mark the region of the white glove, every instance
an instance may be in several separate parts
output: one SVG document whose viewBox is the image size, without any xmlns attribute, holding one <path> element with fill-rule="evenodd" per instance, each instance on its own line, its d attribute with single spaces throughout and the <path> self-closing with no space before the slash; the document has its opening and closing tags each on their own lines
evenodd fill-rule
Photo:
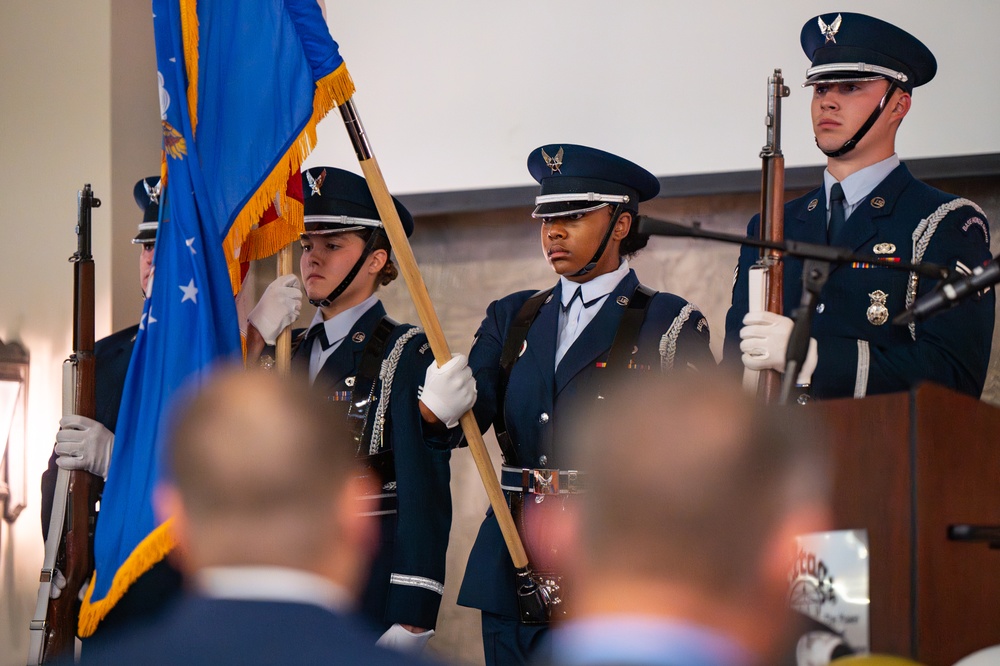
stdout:
<svg viewBox="0 0 1000 666">
<path fill-rule="evenodd" d="M 786 367 L 786 353 L 794 322 L 788 317 L 765 311 L 747 313 L 743 319 L 743 326 L 740 331 L 742 359 L 744 366 L 752 370 L 776 370 L 783 373 Z M 808 353 L 797 378 L 797 383 L 801 385 L 809 384 L 818 361 L 818 349 L 816 339 L 810 338 Z"/>
<path fill-rule="evenodd" d="M 439 368 L 436 362 L 432 362 L 426 370 L 424 384 L 418 392 L 418 398 L 431 412 L 449 428 L 455 427 L 463 414 L 470 410 L 475 403 L 477 394 L 475 381 L 464 354 L 453 354 L 452 359 Z"/>
<path fill-rule="evenodd" d="M 248 320 L 260 333 L 267 344 L 273 345 L 280 333 L 297 319 L 301 311 L 302 293 L 297 276 L 290 274 L 276 279 L 266 288 L 259 301 L 248 316 Z"/>
<path fill-rule="evenodd" d="M 58 599 L 60 596 L 66 585 L 67 581 L 65 577 L 59 569 L 55 569 L 52 579 L 49 595 L 49 599 Z"/>
<path fill-rule="evenodd" d="M 413 654 L 417 654 L 421 653 L 429 640 L 435 633 L 434 629 L 419 633 L 414 633 L 408 630 L 399 624 L 394 624 L 379 638 L 376 644 L 383 647 L 405 653 Z"/>
<path fill-rule="evenodd" d="M 106 479 L 114 442 L 114 434 L 97 421 L 78 415 L 66 415 L 60 421 L 60 429 L 56 434 L 55 452 L 58 456 L 56 462 L 59 467 L 70 470 L 84 470 Z"/>
</svg>

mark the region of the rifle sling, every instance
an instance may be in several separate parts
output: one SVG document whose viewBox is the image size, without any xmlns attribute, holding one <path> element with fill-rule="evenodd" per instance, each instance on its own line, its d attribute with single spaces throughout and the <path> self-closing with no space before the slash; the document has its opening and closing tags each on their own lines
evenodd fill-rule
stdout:
<svg viewBox="0 0 1000 666">
<path fill-rule="evenodd" d="M 616 373 L 627 369 L 643 322 L 652 298 L 657 292 L 639 283 L 634 291 L 620 322 L 608 356 L 607 368 Z"/>
<path fill-rule="evenodd" d="M 506 336 L 500 359 L 500 379 L 497 411 L 494 421 L 494 431 L 499 444 L 505 465 L 518 467 L 516 448 L 508 435 L 505 419 L 505 398 L 511 372 L 521 352 L 531 325 L 537 317 L 541 307 L 553 292 L 554 287 L 537 292 L 524 303 L 515 316 Z"/>
<path fill-rule="evenodd" d="M 40 585 L 34 614 L 29 626 L 29 652 L 28 665 L 41 664 L 45 656 L 44 646 L 47 630 L 47 619 L 50 595 L 56 568 L 56 562 L 62 540 L 67 505 L 70 470 L 58 468 L 48 532 L 45 541 L 44 559 L 40 577 Z"/>
</svg>

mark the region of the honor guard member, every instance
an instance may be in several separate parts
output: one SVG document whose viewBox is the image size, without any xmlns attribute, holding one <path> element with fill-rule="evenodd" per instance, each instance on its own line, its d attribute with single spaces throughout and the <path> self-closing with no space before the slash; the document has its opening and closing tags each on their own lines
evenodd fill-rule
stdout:
<svg viewBox="0 0 1000 666">
<path fill-rule="evenodd" d="M 390 319 L 376 293 L 379 286 L 388 284 L 399 275 L 390 255 L 391 247 L 365 179 L 335 167 L 314 167 L 304 172 L 304 225 L 300 269 L 307 298 L 318 309 L 308 329 L 294 333 L 292 365 L 351 426 L 356 454 L 368 470 L 381 478 L 381 493 L 362 498 L 365 513 L 380 517 L 381 541 L 360 608 L 384 633 L 379 643 L 409 651 L 420 651 L 433 634 L 444 587 L 445 559 L 451 523 L 450 454 L 445 446 L 428 447 L 425 438 L 448 438 L 448 429 L 423 421 L 418 396 L 440 421 L 453 428 L 475 400 L 475 388 L 464 355 L 438 369 L 422 329 Z M 249 316 L 248 349 L 253 356 L 298 317 L 301 293 L 294 274 L 273 281 Z M 399 202 L 393 201 L 408 236 L 413 230 L 413 218 Z M 435 392 L 440 383 L 461 385 L 445 400 L 438 399 Z"/>
<path fill-rule="evenodd" d="M 803 86 L 812 87 L 812 120 L 816 144 L 828 159 L 822 186 L 784 205 L 785 239 L 841 246 L 856 252 L 902 262 L 927 262 L 967 274 L 990 259 L 988 223 L 982 209 L 972 201 L 939 191 L 915 179 L 895 153 L 895 135 L 911 106 L 913 89 L 929 82 L 936 73 L 936 60 L 928 48 L 915 37 L 887 22 L 858 13 L 834 12 L 811 18 L 801 30 L 801 45 L 811 62 Z M 809 354 L 797 382 L 811 385 L 811 395 L 821 398 L 856 397 L 902 390 L 928 379 L 979 398 L 984 386 L 994 323 L 994 292 L 979 295 L 946 312 L 905 327 L 890 323 L 916 299 L 935 288 L 937 280 L 868 263 L 832 265 L 813 317 Z M 747 276 L 758 252 L 752 247 L 742 248 L 731 306 L 726 318 L 725 362 L 741 359 L 746 368 L 783 370 L 792 319 L 766 312 L 748 314 Z M 784 271 L 784 313 L 794 313 L 802 292 L 802 262 L 787 256 Z M 750 221 L 747 236 L 758 237 L 759 215 Z"/>
<path fill-rule="evenodd" d="M 100 486 L 106 478 L 114 445 L 114 438 L 126 375 L 139 328 L 138 323 L 95 342 L 95 420 L 74 414 L 62 417 L 54 451 L 47 470 L 42 477 L 42 513 L 43 535 L 47 533 L 58 468 L 85 470 L 100 478 Z M 121 626 L 154 615 L 181 587 L 181 574 L 164 559 L 143 575 L 101 621 L 97 631 L 85 640 L 91 646 Z M 139 257 L 139 285 L 145 298 L 151 293 L 152 263 L 157 234 L 161 188 L 159 175 L 138 180 L 133 189 L 134 199 L 144 214 L 132 243 L 141 246 Z M 62 574 L 57 572 L 53 589 L 54 596 L 61 594 L 59 583 L 65 584 Z"/>
<path fill-rule="evenodd" d="M 645 246 L 649 237 L 638 233 L 638 204 L 656 196 L 661 188 L 656 176 L 630 161 L 591 147 L 568 144 L 547 144 L 529 154 L 527 168 L 542 187 L 532 217 L 540 221 L 540 241 L 544 256 L 559 279 L 552 288 L 518 292 L 491 303 L 476 336 L 469 363 L 475 373 L 478 396 L 475 413 L 483 428 L 492 423 L 503 453 L 502 484 L 520 526 L 524 513 L 537 507 L 555 507 L 576 489 L 568 480 L 579 465 L 554 446 L 561 428 L 560 405 L 570 400 L 599 400 L 610 375 L 681 371 L 715 366 L 706 318 L 696 307 L 679 296 L 650 289 L 639 282 L 627 259 Z M 547 626 L 520 624 L 514 568 L 496 520 L 489 510 L 472 550 L 457 602 L 481 610 L 486 664 L 524 664 Z M 522 532 L 531 565 L 539 572 L 551 546 Z M 561 498 L 545 496 L 555 488 L 525 483 L 537 470 L 541 478 L 559 476 Z"/>
</svg>

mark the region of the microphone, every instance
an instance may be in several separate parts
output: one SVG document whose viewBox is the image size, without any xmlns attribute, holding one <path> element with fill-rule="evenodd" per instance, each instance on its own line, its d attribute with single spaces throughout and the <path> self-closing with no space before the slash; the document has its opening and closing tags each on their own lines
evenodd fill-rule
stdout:
<svg viewBox="0 0 1000 666">
<path fill-rule="evenodd" d="M 950 279 L 942 282 L 931 292 L 919 298 L 905 311 L 893 319 L 893 324 L 908 324 L 913 321 L 921 321 L 942 310 L 955 306 L 962 300 L 1000 282 L 1000 264 L 996 257 L 984 266 L 978 266 L 969 274 L 956 279 Z"/>
</svg>

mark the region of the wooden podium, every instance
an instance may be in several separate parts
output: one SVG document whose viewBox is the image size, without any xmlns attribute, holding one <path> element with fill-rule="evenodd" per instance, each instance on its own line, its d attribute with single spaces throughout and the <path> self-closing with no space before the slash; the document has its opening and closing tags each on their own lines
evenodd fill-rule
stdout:
<svg viewBox="0 0 1000 666">
<path fill-rule="evenodd" d="M 949 540 L 950 525 L 1000 526 L 1000 409 L 934 384 L 924 384 L 906 393 L 819 402 L 810 406 L 823 416 L 833 449 L 835 529 L 867 529 L 869 538 L 871 651 L 909 657 L 931 666 L 949 666 L 975 650 L 1000 643 L 1000 551 L 987 543 Z"/>
</svg>

